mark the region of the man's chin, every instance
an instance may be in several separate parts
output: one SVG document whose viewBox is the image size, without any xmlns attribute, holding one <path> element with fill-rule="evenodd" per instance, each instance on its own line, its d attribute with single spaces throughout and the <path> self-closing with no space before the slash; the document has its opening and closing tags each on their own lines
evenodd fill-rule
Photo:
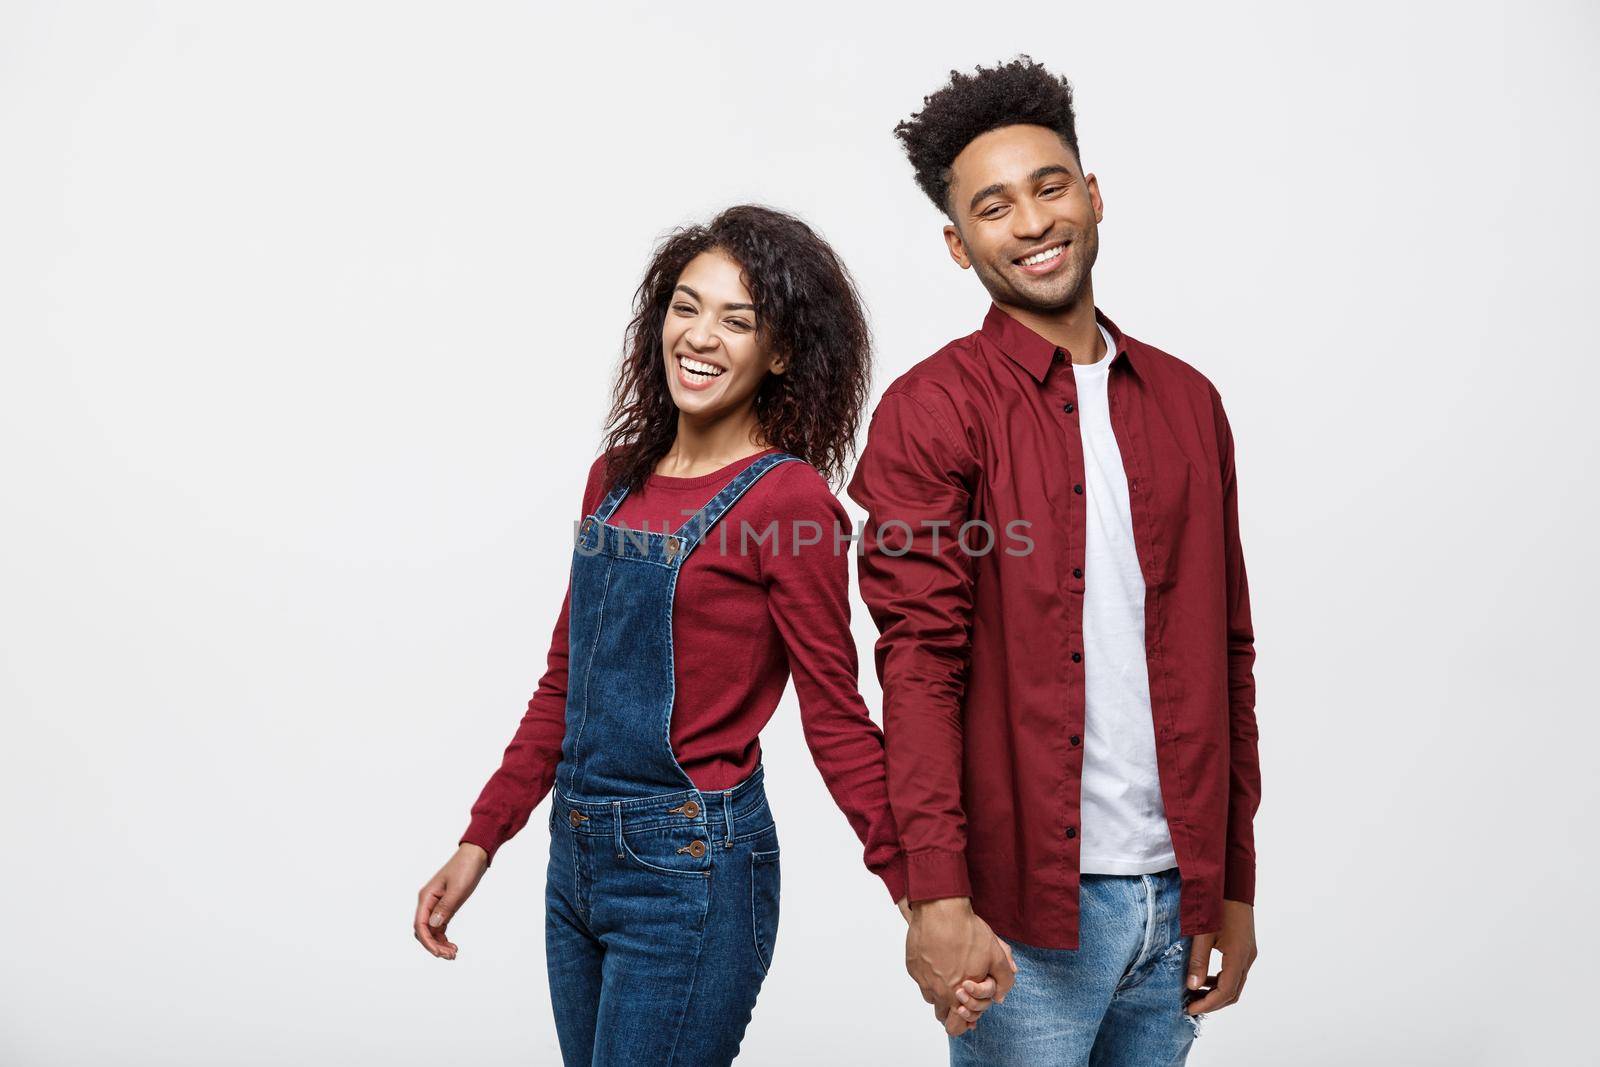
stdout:
<svg viewBox="0 0 1600 1067">
<path fill-rule="evenodd" d="M 1047 312 L 1060 310 L 1074 304 L 1081 289 L 1079 285 L 1066 282 L 1053 284 L 1012 284 L 1016 305 L 1035 311 Z"/>
</svg>

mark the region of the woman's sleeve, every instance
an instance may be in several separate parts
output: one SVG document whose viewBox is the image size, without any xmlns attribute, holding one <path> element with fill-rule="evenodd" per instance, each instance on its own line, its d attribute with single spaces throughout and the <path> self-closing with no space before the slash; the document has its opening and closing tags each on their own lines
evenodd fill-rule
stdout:
<svg viewBox="0 0 1600 1067">
<path fill-rule="evenodd" d="M 807 744 L 830 793 L 864 846 L 865 867 L 882 880 L 893 901 L 906 893 L 904 861 L 887 796 L 883 737 L 858 691 L 858 658 L 850 624 L 848 556 L 852 526 L 847 514 L 817 470 L 801 461 L 781 464 L 764 478 L 775 483 L 763 495 L 762 529 L 777 521 L 777 538 L 762 542 L 757 559 L 771 615 L 786 645 Z"/>
<path fill-rule="evenodd" d="M 477 844 L 487 852 L 491 863 L 499 847 L 522 830 L 533 810 L 550 792 L 559 760 L 565 725 L 569 645 L 568 634 L 571 587 L 570 578 L 551 637 L 545 670 L 497 770 L 491 776 L 472 807 L 469 824 L 459 842 Z M 588 514 L 597 503 L 602 460 L 596 460 L 590 471 L 581 513 Z"/>
</svg>

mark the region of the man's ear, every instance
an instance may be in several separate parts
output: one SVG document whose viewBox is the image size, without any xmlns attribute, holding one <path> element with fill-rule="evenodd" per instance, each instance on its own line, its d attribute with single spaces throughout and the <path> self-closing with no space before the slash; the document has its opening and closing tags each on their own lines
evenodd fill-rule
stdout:
<svg viewBox="0 0 1600 1067">
<path fill-rule="evenodd" d="M 957 227 L 953 224 L 948 224 L 943 227 L 943 233 L 949 254 L 954 262 L 963 269 L 970 269 L 971 265 L 964 242 Z"/>
</svg>

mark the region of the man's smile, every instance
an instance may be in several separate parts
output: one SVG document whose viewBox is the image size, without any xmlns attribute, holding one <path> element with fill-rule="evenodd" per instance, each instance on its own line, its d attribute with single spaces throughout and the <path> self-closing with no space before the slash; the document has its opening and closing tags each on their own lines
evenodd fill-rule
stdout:
<svg viewBox="0 0 1600 1067">
<path fill-rule="evenodd" d="M 1064 261 L 1064 254 L 1069 241 L 1057 241 L 1011 261 L 1029 274 L 1042 275 L 1051 272 Z"/>
</svg>

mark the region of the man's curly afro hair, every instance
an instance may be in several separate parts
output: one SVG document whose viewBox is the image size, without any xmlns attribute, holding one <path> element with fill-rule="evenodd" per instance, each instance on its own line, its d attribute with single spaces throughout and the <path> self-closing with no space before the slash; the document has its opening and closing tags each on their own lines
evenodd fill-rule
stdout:
<svg viewBox="0 0 1600 1067">
<path fill-rule="evenodd" d="M 1071 86 L 1067 79 L 1054 75 L 1025 54 L 992 69 L 979 66 L 971 76 L 952 70 L 949 83 L 924 99 L 923 109 L 897 124 L 894 130 L 914 168 L 915 180 L 940 211 L 953 218 L 948 199 L 951 165 L 956 156 L 978 136 L 995 128 L 1017 124 L 1040 125 L 1054 130 L 1068 147 L 1078 154 Z"/>
</svg>

